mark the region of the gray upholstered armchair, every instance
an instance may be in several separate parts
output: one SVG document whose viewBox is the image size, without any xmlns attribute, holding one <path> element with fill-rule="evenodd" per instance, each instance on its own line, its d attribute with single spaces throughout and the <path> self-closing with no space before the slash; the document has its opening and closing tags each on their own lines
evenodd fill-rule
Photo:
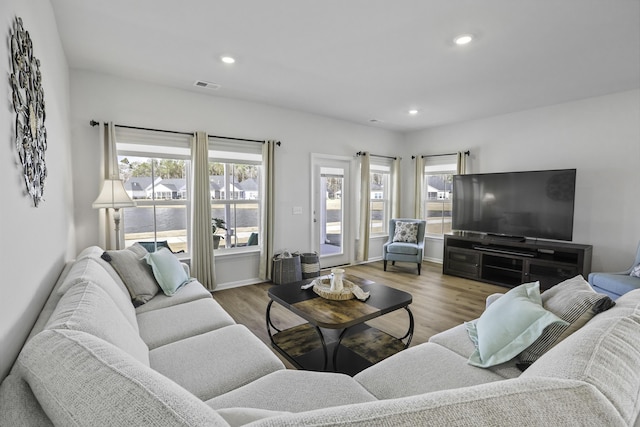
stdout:
<svg viewBox="0 0 640 427">
<path fill-rule="evenodd" d="M 423 256 L 424 240 L 426 221 L 417 219 L 397 218 L 399 219 L 391 219 L 389 223 L 389 240 L 383 246 L 384 271 L 387 271 L 387 261 L 391 261 L 394 266 L 396 261 L 417 263 L 418 271 L 419 276 L 421 272 L 421 264 Z M 396 228 L 396 222 L 404 222 L 417 223 L 418 227 L 416 237 L 417 242 L 413 243 L 398 241 L 394 241 L 394 237 Z"/>
<path fill-rule="evenodd" d="M 588 280 L 590 284 L 597 292 L 606 294 L 614 300 L 626 293 L 635 289 L 640 288 L 640 278 L 630 275 L 632 269 L 640 263 L 640 244 L 639 244 L 633 265 L 625 271 L 619 272 L 610 272 L 612 273 L 599 272 L 589 273 Z"/>
</svg>

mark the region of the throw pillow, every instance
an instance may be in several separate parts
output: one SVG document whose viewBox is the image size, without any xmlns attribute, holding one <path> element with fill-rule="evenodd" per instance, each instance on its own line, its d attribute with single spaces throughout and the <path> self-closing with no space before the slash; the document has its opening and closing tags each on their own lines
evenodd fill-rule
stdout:
<svg viewBox="0 0 640 427">
<path fill-rule="evenodd" d="M 103 253 L 102 258 L 111 264 L 118 274 L 127 288 L 131 297 L 134 306 L 137 307 L 147 302 L 159 292 L 158 284 L 151 269 L 143 259 L 148 253 L 142 246 L 137 243 L 124 250 L 110 250 Z"/>
<path fill-rule="evenodd" d="M 393 242 L 417 243 L 418 225 L 420 225 L 416 222 L 409 222 L 397 221 L 395 227 L 394 233 Z"/>
<path fill-rule="evenodd" d="M 470 338 L 474 343 L 476 349 L 469 359 L 468 363 L 475 366 L 485 368 L 509 361 L 534 342 L 543 332 L 546 327 L 554 323 L 567 323 L 554 314 L 546 310 L 542 307 L 538 281 L 521 285 L 510 290 L 503 296 L 491 304 L 476 321 L 465 323 Z"/>
<path fill-rule="evenodd" d="M 554 346 L 586 324 L 592 318 L 597 314 L 614 306 L 615 302 L 605 295 L 596 293 L 589 284 L 579 275 L 573 278 L 564 281 L 543 292 L 541 296 L 543 307 L 568 323 L 554 323 L 545 328 L 542 335 L 519 355 L 520 362 L 518 366 L 521 370 L 525 369 Z"/>
<path fill-rule="evenodd" d="M 630 276 L 639 277 L 640 279 L 640 264 L 639 264 L 635 266 L 631 269 Z"/>
<path fill-rule="evenodd" d="M 188 276 L 180 262 L 171 251 L 165 248 L 158 248 L 158 250 L 152 253 L 148 253 L 145 257 L 146 262 L 151 266 L 154 275 L 160 287 L 167 296 L 171 296 L 181 287 L 192 280 Z"/>
</svg>

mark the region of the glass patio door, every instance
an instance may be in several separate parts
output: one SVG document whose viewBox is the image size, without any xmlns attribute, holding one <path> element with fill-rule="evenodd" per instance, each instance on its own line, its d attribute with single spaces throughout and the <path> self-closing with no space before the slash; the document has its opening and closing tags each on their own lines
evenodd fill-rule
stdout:
<svg viewBox="0 0 640 427">
<path fill-rule="evenodd" d="M 350 161 L 332 158 L 316 158 L 314 168 L 314 181 L 313 185 L 314 191 L 313 221 L 314 227 L 314 246 L 319 255 L 321 267 L 325 268 L 350 263 L 349 254 L 350 249 L 348 228 L 349 209 L 349 175 Z"/>
</svg>

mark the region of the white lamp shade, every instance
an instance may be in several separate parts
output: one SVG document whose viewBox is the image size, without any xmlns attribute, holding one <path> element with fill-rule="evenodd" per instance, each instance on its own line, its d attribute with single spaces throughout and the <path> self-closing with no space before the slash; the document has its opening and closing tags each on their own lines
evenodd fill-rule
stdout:
<svg viewBox="0 0 640 427">
<path fill-rule="evenodd" d="M 92 207 L 97 209 L 100 208 L 123 208 L 136 206 L 136 204 L 128 195 L 121 180 L 117 179 L 105 179 L 102 189 L 97 199 L 93 202 Z"/>
</svg>

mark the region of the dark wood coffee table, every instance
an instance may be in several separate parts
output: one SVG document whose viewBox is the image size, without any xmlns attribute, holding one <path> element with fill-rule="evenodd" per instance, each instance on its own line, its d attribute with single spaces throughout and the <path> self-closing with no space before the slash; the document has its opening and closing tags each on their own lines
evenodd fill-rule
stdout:
<svg viewBox="0 0 640 427">
<path fill-rule="evenodd" d="M 360 286 L 366 292 L 370 292 L 370 297 L 364 302 L 354 299 L 343 301 L 328 300 L 317 295 L 312 288 L 304 290 L 300 287 L 313 279 L 309 279 L 294 283 L 274 286 L 268 290 L 268 294 L 271 300 L 266 308 L 266 318 L 267 328 L 273 347 L 298 368 L 308 370 L 340 372 L 353 375 L 389 356 L 408 347 L 413 336 L 414 322 L 409 306 L 413 299 L 409 293 L 346 274 L 345 278 Z M 409 317 L 409 329 L 403 337 L 398 338 L 370 326 L 364 322 L 399 309 L 405 309 Z M 309 322 L 282 331 L 274 325 L 271 318 L 271 309 L 274 301 Z"/>
</svg>

